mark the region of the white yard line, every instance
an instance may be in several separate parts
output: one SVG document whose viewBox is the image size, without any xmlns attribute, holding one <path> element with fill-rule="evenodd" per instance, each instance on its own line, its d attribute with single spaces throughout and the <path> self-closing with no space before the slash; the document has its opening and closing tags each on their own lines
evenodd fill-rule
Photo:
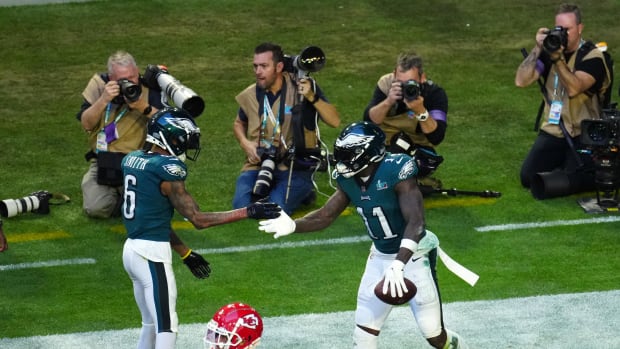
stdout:
<svg viewBox="0 0 620 349">
<path fill-rule="evenodd" d="M 499 300 L 448 303 L 444 305 L 445 322 L 447 327 L 460 333 L 471 349 L 532 349 L 537 348 L 556 349 L 608 349 L 620 347 L 620 337 L 616 334 L 620 324 L 620 290 L 611 291 L 518 298 Z M 311 314 L 265 318 L 263 338 L 260 348 L 271 349 L 344 349 L 352 347 L 351 335 L 353 327 L 354 315 L 352 311 L 335 313 Z M 0 348 L 7 349 L 37 348 L 56 349 L 77 349 L 102 348 L 125 349 L 135 348 L 140 330 L 136 328 L 116 331 L 103 331 L 7 339 L 0 339 Z M 394 309 L 380 336 L 380 348 L 429 347 L 420 335 L 407 307 L 402 306 Z M 205 315 L 205 323 L 195 324 L 181 324 L 176 348 L 201 348 L 203 335 L 209 315 Z"/>
<path fill-rule="evenodd" d="M 570 226 L 588 224 L 596 224 L 614 222 L 620 221 L 620 216 L 603 216 L 605 217 L 592 218 L 588 219 L 566 220 L 539 222 L 522 223 L 516 224 L 517 223 L 484 226 L 475 228 L 476 231 L 481 232 L 516 230 L 523 229 L 540 228 L 560 226 Z"/>
</svg>

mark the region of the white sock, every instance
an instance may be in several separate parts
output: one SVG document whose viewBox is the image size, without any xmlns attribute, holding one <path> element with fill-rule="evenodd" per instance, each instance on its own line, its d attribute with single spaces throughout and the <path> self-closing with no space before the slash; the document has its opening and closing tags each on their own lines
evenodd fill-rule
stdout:
<svg viewBox="0 0 620 349">
<path fill-rule="evenodd" d="M 354 349 L 377 349 L 378 341 L 378 336 L 369 333 L 356 326 L 354 332 L 353 336 L 354 344 Z"/>
<path fill-rule="evenodd" d="M 154 324 L 142 324 L 140 335 L 137 347 L 137 349 L 153 349 L 155 346 L 155 336 L 156 338 L 155 328 Z"/>
<path fill-rule="evenodd" d="M 156 339 L 156 344 L 155 349 L 171 349 L 175 348 L 177 334 L 173 332 L 161 332 L 157 334 Z"/>
</svg>

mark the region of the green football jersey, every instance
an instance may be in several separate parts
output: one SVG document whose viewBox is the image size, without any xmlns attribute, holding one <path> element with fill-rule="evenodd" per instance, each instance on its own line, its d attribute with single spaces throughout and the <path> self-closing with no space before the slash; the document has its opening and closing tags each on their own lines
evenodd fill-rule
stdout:
<svg viewBox="0 0 620 349">
<path fill-rule="evenodd" d="M 175 156 L 168 156 L 139 150 L 130 153 L 123 158 L 122 165 L 125 187 L 123 209 L 123 219 L 129 238 L 159 241 L 169 241 L 169 236 L 171 229 L 171 219 L 174 212 L 174 208 L 167 197 L 161 193 L 160 187 L 161 181 L 185 181 L 187 174 L 187 169 L 185 164 Z"/>
<path fill-rule="evenodd" d="M 375 246 L 380 252 L 389 254 L 398 252 L 405 228 L 406 223 L 402 215 L 397 195 L 394 188 L 399 182 L 417 176 L 417 166 L 414 159 L 405 154 L 393 154 L 387 153 L 370 179 L 365 184 L 355 177 L 348 178 L 338 175 L 336 179 L 340 187 L 345 193 L 362 218 L 369 234 Z"/>
</svg>

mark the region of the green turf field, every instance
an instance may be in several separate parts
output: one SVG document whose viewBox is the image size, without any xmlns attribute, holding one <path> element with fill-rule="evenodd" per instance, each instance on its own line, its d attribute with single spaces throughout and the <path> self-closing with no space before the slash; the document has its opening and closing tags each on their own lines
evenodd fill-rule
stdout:
<svg viewBox="0 0 620 349">
<path fill-rule="evenodd" d="M 593 193 L 537 202 L 519 184 L 517 171 L 536 134 L 532 129 L 541 94 L 535 85 L 523 90 L 514 87 L 514 73 L 522 58 L 520 48 L 532 49 L 536 29 L 552 25 L 557 1 L 447 1 L 292 1 L 164 0 L 158 1 L 108 1 L 0 8 L 0 199 L 18 198 L 38 190 L 66 193 L 72 202 L 51 207 L 50 215 L 25 214 L 3 220 L 10 247 L 0 255 L 0 338 L 139 327 L 139 314 L 120 258 L 124 236 L 121 220 L 90 220 L 81 213 L 80 181 L 85 170 L 86 135 L 75 117 L 82 100 L 81 92 L 94 72 L 104 71 L 108 55 L 119 48 L 132 52 L 141 66 L 164 63 L 175 77 L 205 98 L 206 112 L 196 120 L 203 132 L 201 155 L 196 163 L 190 163 L 187 186 L 205 211 L 228 210 L 243 155 L 231 132 L 237 106 L 233 96 L 254 81 L 251 63 L 254 47 L 265 40 L 280 43 L 292 56 L 308 45 L 319 45 L 328 57 L 324 69 L 313 75 L 340 112 L 344 124 L 359 120 L 379 77 L 392 69 L 399 50 L 414 46 L 426 60 L 425 69 L 430 78 L 445 88 L 449 97 L 448 135 L 438 150 L 446 159 L 437 174 L 445 186 L 468 190 L 496 190 L 503 194 L 498 200 L 467 196 L 430 198 L 425 202 L 428 227 L 440 237 L 442 247 L 455 259 L 481 276 L 476 287 L 471 287 L 439 265 L 439 277 L 445 302 L 498 299 L 620 289 L 620 231 L 614 214 L 587 215 L 575 201 Z M 192 247 L 203 252 L 214 268 L 209 280 L 196 280 L 177 257 L 175 267 L 179 292 L 178 310 L 181 323 L 205 322 L 219 306 L 242 299 L 260 309 L 265 317 L 354 310 L 356 290 L 370 243 L 353 239 L 366 234 L 361 220 L 347 213 L 326 231 L 276 240 L 258 231 L 254 220 L 197 231 L 177 217 L 176 226 L 181 237 Z M 620 4 L 617 0 L 581 1 L 586 38 L 606 41 L 613 56 L 620 60 L 620 33 L 616 30 Z M 338 131 L 322 126 L 323 141 L 331 145 Z M 316 177 L 322 192 L 331 193 L 327 174 Z M 353 243 L 313 244 L 317 240 L 352 238 Z M 537 223 L 518 228 L 503 225 Z M 272 248 L 287 243 L 296 243 L 286 248 Z M 613 98 L 619 101 L 616 82 Z"/>
</svg>

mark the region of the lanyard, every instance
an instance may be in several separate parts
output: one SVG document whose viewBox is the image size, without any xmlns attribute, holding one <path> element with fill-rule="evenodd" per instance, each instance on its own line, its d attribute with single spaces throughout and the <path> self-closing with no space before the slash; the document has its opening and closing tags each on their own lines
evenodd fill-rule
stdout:
<svg viewBox="0 0 620 349">
<path fill-rule="evenodd" d="M 554 100 L 556 100 L 555 96 L 556 97 L 558 96 L 557 91 L 559 84 L 559 75 L 557 71 L 557 69 L 554 73 L 554 85 L 553 92 Z M 577 58 L 576 57 L 579 51 L 585 42 L 583 39 L 581 39 L 579 45 L 578 49 L 574 52 L 571 58 L 573 57 Z M 563 85 L 560 96 L 560 99 L 563 98 L 565 90 Z"/>
<path fill-rule="evenodd" d="M 265 94 L 263 104 L 264 111 L 262 120 L 261 133 L 261 138 L 260 142 L 266 146 L 266 147 L 270 147 L 274 142 L 276 136 L 280 131 L 280 110 L 276 118 L 271 107 L 268 99 L 267 94 Z M 265 131 L 267 127 L 267 119 L 271 120 L 274 125 L 273 132 L 271 136 L 271 140 L 267 141 L 265 138 Z M 280 104 L 284 103 L 281 99 Z"/>
<path fill-rule="evenodd" d="M 112 104 L 110 103 L 109 102 L 106 108 L 106 112 L 105 114 L 104 125 L 106 125 L 108 123 L 110 115 L 111 107 Z M 123 110 L 119 113 L 113 122 L 116 124 L 126 113 L 128 111 L 128 107 L 126 105 Z"/>
<path fill-rule="evenodd" d="M 267 96 L 267 92 L 266 90 L 263 100 L 263 110 L 259 144 L 269 147 L 275 143 L 276 135 L 280 134 L 280 141 L 286 148 L 286 144 L 281 133 L 281 123 L 285 113 L 285 107 L 287 91 L 287 87 L 286 80 L 284 79 L 279 98 L 280 99 L 277 117 L 274 114 Z M 273 133 L 270 141 L 265 139 L 265 132 L 267 125 L 267 117 L 274 123 Z"/>
</svg>

